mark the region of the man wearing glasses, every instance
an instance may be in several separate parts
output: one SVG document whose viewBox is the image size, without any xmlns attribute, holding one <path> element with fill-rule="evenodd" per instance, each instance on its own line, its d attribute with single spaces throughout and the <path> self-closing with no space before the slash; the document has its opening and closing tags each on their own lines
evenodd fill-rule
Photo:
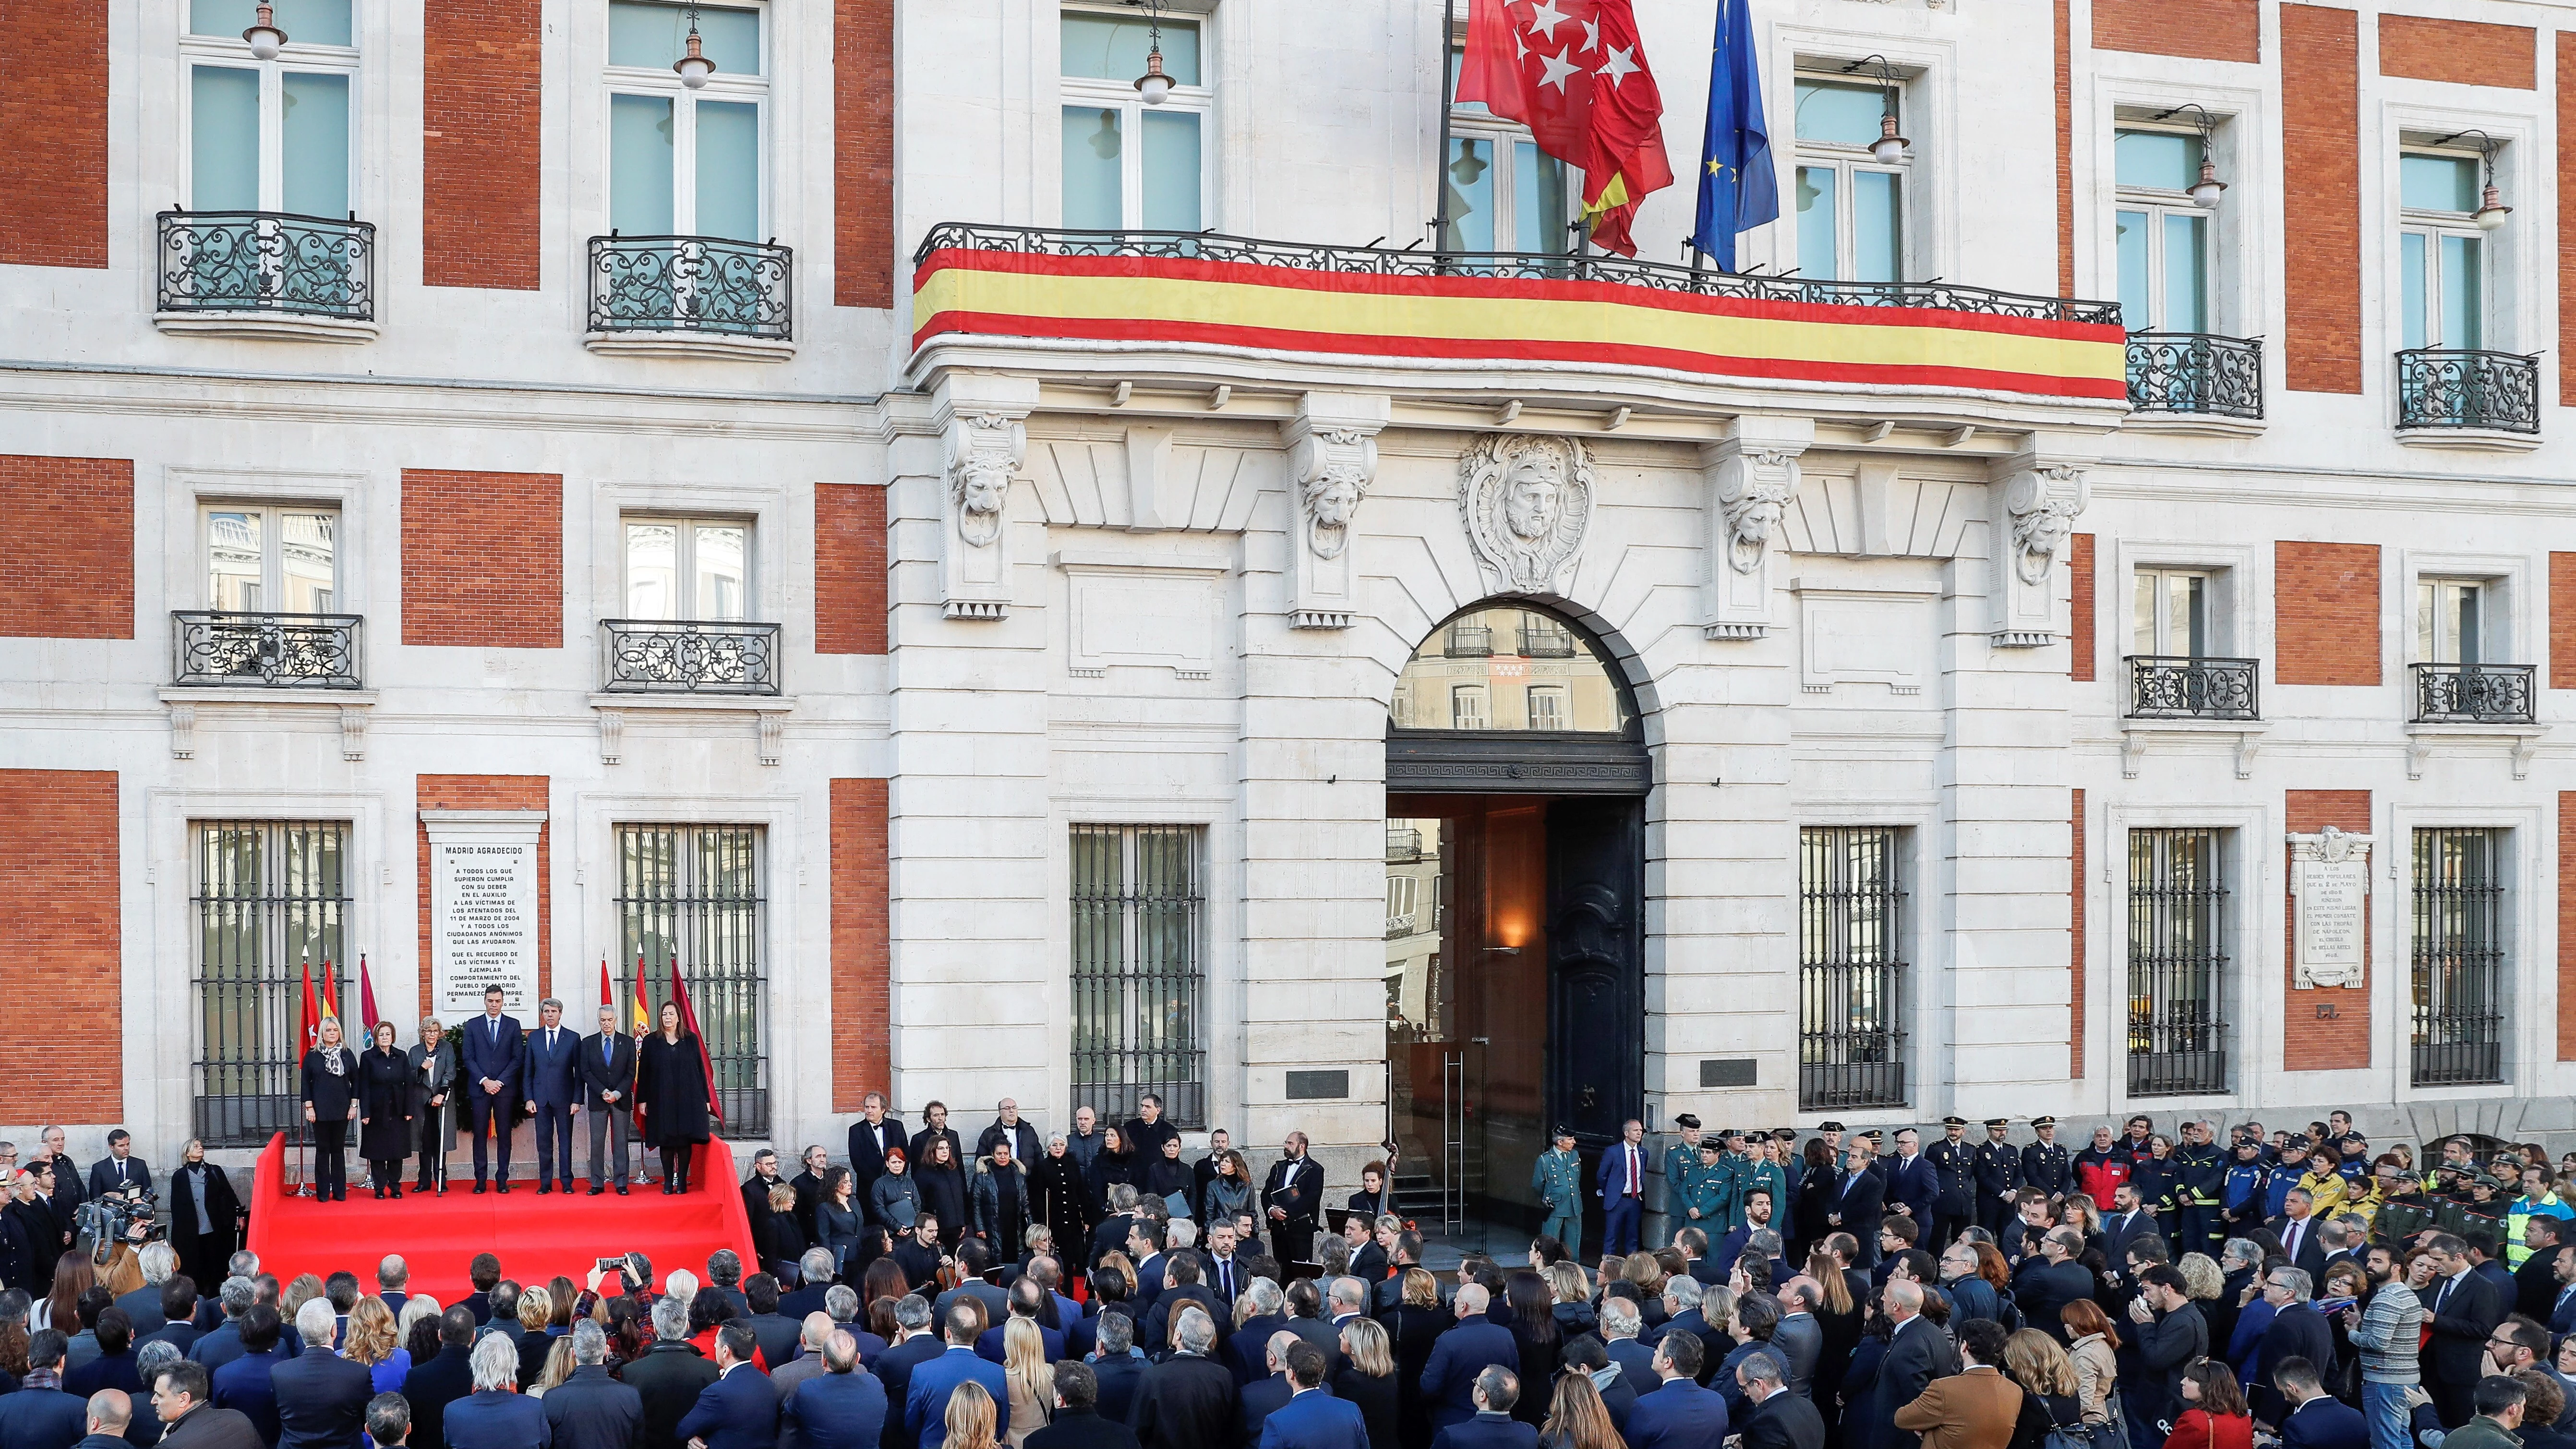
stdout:
<svg viewBox="0 0 2576 1449">
<path fill-rule="evenodd" d="M 2272 1269 L 2264 1275 L 2263 1298 L 2275 1311 L 2258 1346 L 2256 1366 L 2247 1401 L 2256 1421 L 2278 1427 L 2291 1408 L 2274 1382 L 2276 1368 L 2287 1359 L 2298 1358 L 2311 1364 L 2335 1362 L 2335 1349 L 2330 1326 L 2312 1304 L 2313 1282 L 2304 1270 L 2283 1265 Z"/>
<path fill-rule="evenodd" d="M 236 1410 L 210 1404 L 210 1376 L 203 1365 L 182 1359 L 161 1369 L 154 1378 L 151 1401 L 164 1427 L 161 1443 L 176 1449 L 265 1449 L 259 1433 L 247 1416 Z"/>
</svg>

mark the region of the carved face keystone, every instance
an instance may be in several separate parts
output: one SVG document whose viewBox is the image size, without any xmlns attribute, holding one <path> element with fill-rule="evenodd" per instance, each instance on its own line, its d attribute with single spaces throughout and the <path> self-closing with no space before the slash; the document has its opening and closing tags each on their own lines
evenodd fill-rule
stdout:
<svg viewBox="0 0 2576 1449">
<path fill-rule="evenodd" d="M 1531 452 L 1515 460 L 1505 480 L 1503 501 L 1506 526 L 1522 543 L 1537 546 L 1554 535 L 1561 516 L 1563 481 L 1557 462 L 1547 454 Z"/>
</svg>

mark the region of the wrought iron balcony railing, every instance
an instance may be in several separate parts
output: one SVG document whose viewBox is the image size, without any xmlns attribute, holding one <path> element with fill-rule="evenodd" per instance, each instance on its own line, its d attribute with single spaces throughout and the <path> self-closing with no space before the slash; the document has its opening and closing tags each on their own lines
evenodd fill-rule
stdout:
<svg viewBox="0 0 2576 1449">
<path fill-rule="evenodd" d="M 2535 665 L 2436 663 L 2413 664 L 2415 683 L 2414 722 L 2423 723 L 2523 724 L 2534 722 Z"/>
<path fill-rule="evenodd" d="M 269 312 L 281 315 L 359 321 L 373 321 L 373 225 L 355 220 L 250 211 L 160 212 L 157 311 L 164 314 Z"/>
<path fill-rule="evenodd" d="M 2127 347 L 2128 394 L 2132 410 L 2141 414 L 2217 416 L 2253 420 L 2263 417 L 2262 342 L 2210 334 L 2142 331 L 2129 333 Z"/>
<path fill-rule="evenodd" d="M 1574 640 L 1570 631 L 1562 628 L 1524 626 L 1519 632 L 1521 654 L 1531 658 L 1571 658 L 1575 652 Z"/>
<path fill-rule="evenodd" d="M 601 622 L 603 693 L 770 696 L 780 694 L 778 655 L 780 624 L 724 621 L 666 621 L 615 619 Z"/>
<path fill-rule="evenodd" d="M 778 244 L 677 236 L 622 237 L 614 234 L 589 240 L 589 329 L 593 334 L 685 332 L 773 341 L 792 340 L 792 249 Z"/>
<path fill-rule="evenodd" d="M 174 661 L 172 683 L 177 686 L 355 690 L 362 688 L 362 616 L 354 615 L 193 611 L 173 611 Z"/>
<path fill-rule="evenodd" d="M 1409 863 L 1421 861 L 1423 853 L 1423 835 L 1418 828 L 1389 826 L 1385 833 L 1386 846 L 1385 857 L 1387 863 Z"/>
<path fill-rule="evenodd" d="M 2182 719 L 2253 720 L 2258 718 L 2258 669 L 2256 660 L 2194 657 L 2129 656 L 2132 687 L 2128 717 L 2135 719 Z"/>
<path fill-rule="evenodd" d="M 2473 429 L 2535 434 L 2539 431 L 2539 373 L 2537 356 L 2473 350 L 2428 348 L 2400 351 L 2395 355 L 2400 429 Z"/>
<path fill-rule="evenodd" d="M 1843 306 L 1926 309 L 2052 321 L 2118 325 L 2119 304 L 2019 294 L 1944 282 L 1855 282 L 1748 275 L 1642 261 L 1615 256 L 1532 252 L 1464 252 L 1279 242 L 1202 232 L 1049 229 L 953 222 L 932 226 L 915 252 L 916 265 L 943 250 L 1153 258 L 1245 263 L 1328 272 L 1414 277 L 1465 275 L 1506 279 L 1599 281 L 1712 297 Z"/>
<path fill-rule="evenodd" d="M 1493 652 L 1493 632 L 1490 626 L 1476 625 L 1454 625 L 1449 629 L 1444 654 L 1452 658 L 1473 658 L 1490 656 Z"/>
</svg>

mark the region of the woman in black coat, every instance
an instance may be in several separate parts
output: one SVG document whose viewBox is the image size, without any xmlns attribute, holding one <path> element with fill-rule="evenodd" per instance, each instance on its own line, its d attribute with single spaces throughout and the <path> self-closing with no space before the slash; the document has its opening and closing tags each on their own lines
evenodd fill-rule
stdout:
<svg viewBox="0 0 2576 1449">
<path fill-rule="evenodd" d="M 1109 1197 L 1112 1187 L 1121 1183 L 1133 1185 L 1139 1180 L 1139 1165 L 1128 1147 L 1124 1129 L 1106 1125 L 1103 1129 L 1103 1141 L 1086 1172 L 1091 1220 L 1096 1224 L 1110 1214 Z"/>
<path fill-rule="evenodd" d="M 1427 1445 L 1433 1437 L 1429 1406 L 1418 1388 L 1439 1336 L 1454 1322 L 1454 1315 L 1440 1305 L 1438 1282 L 1429 1271 L 1415 1266 L 1402 1273 L 1399 1304 L 1380 1316 L 1393 1341 L 1399 1399 L 1399 1438 L 1407 1446 Z"/>
<path fill-rule="evenodd" d="M 1083 1251 L 1096 1220 L 1087 1207 L 1090 1201 L 1080 1160 L 1070 1153 L 1066 1137 L 1061 1133 L 1051 1136 L 1045 1154 L 1029 1166 L 1028 1182 L 1035 1198 L 1035 1214 L 1047 1224 L 1062 1252 L 1073 1253 Z"/>
<path fill-rule="evenodd" d="M 1510 1329 L 1519 1358 L 1519 1370 L 1524 1384 L 1541 1386 L 1541 1391 L 1523 1394 L 1512 1410 L 1513 1417 L 1536 1428 L 1545 1424 L 1564 1344 L 1553 1315 L 1553 1289 L 1537 1272 L 1523 1269 L 1511 1272 L 1506 1278 L 1506 1299 L 1511 1309 Z"/>
<path fill-rule="evenodd" d="M 915 1163 L 912 1169 L 923 1212 L 935 1214 L 939 1230 L 939 1247 L 952 1251 L 968 1236 L 972 1228 L 967 1199 L 967 1185 L 963 1168 L 948 1137 L 941 1136 L 927 1140 L 927 1160 Z"/>
<path fill-rule="evenodd" d="M 349 1123 L 358 1116 L 358 1058 L 343 1045 L 337 1020 L 327 1020 L 320 1031 L 320 1045 L 304 1054 L 300 1093 L 305 1120 L 312 1125 L 314 1146 L 313 1181 L 317 1201 L 345 1201 L 345 1161 Z"/>
<path fill-rule="evenodd" d="M 638 1059 L 637 1103 L 644 1120 L 644 1138 L 662 1154 L 665 1195 L 685 1194 L 695 1149 L 709 1140 L 709 1087 L 697 1037 L 682 1030 L 677 1005 L 667 1003 L 660 1009 L 660 1031 L 642 1041 Z"/>
<path fill-rule="evenodd" d="M 376 1199 L 401 1198 L 401 1165 L 412 1149 L 412 1071 L 409 1057 L 395 1045 L 396 1027 L 389 1021 L 378 1021 L 372 1032 L 373 1044 L 362 1056 L 359 1069 L 360 1149 L 369 1166 Z"/>
<path fill-rule="evenodd" d="M 1331 1394 L 1360 1408 L 1368 1439 L 1368 1449 L 1399 1449 L 1399 1394 L 1392 1346 L 1385 1328 L 1374 1320 L 1360 1315 L 1343 1323 L 1339 1345 L 1344 1366 L 1331 1376 Z"/>
<path fill-rule="evenodd" d="M 1147 1197 L 1168 1199 L 1176 1195 L 1181 1203 L 1172 1216 L 1186 1218 L 1194 1217 L 1200 1208 L 1189 1201 L 1194 1195 L 1195 1180 L 1191 1165 L 1181 1161 L 1179 1140 L 1176 1136 L 1165 1139 L 1155 1155 L 1145 1163 L 1138 1186 L 1140 1200 Z"/>
<path fill-rule="evenodd" d="M 834 1166 L 826 1170 L 824 1193 L 814 1206 L 818 1245 L 833 1254 L 836 1278 L 853 1282 L 869 1263 L 862 1230 L 865 1211 L 853 1196 L 855 1177 L 847 1166 Z"/>
<path fill-rule="evenodd" d="M 178 1254 L 180 1270 L 197 1283 L 220 1283 L 230 1254 L 235 1250 L 235 1225 L 240 1215 L 239 1202 L 224 1170 L 206 1161 L 203 1141 L 192 1139 L 184 1146 L 181 1164 L 172 1174 L 165 1193 L 170 1215 L 170 1242 Z"/>
</svg>

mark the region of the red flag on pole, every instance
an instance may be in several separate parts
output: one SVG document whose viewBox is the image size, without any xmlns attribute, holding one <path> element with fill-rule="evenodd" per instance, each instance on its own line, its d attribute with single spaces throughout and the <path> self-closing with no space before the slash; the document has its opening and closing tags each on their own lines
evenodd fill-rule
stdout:
<svg viewBox="0 0 2576 1449">
<path fill-rule="evenodd" d="M 604 1007 L 613 1007 L 615 1003 L 612 980 L 604 954 L 600 966 L 600 995 L 599 1004 Z"/>
<path fill-rule="evenodd" d="M 1583 210 L 1592 223 L 1592 239 L 1605 250 L 1635 256 L 1630 227 L 1638 201 L 1673 181 L 1660 130 L 1663 103 L 1645 59 L 1630 0 L 1473 0 L 1456 99 L 1483 102 L 1497 115 L 1526 123 L 1542 152 L 1583 170 Z"/>
<path fill-rule="evenodd" d="M 720 1126 L 724 1120 L 716 1091 L 710 1056 L 686 989 L 685 982 L 674 960 L 671 966 L 672 1000 L 680 1014 L 682 1029 L 696 1038 L 701 1057 L 702 1070 L 709 1087 L 708 1109 L 712 1121 Z"/>
<path fill-rule="evenodd" d="M 305 1051 L 311 1051 L 319 1045 L 320 1014 L 317 995 L 313 981 L 311 964 L 308 956 L 302 963 L 303 998 L 298 1024 L 298 1033 Z"/>
<path fill-rule="evenodd" d="M 377 1007 L 373 996 L 371 980 L 366 957 L 362 952 L 360 972 L 360 1000 L 362 1020 L 372 1046 L 374 1030 L 379 1020 Z"/>
<path fill-rule="evenodd" d="M 645 1006 L 646 996 L 645 984 L 646 978 L 644 955 L 639 950 L 630 998 L 631 1035 L 635 1038 L 638 1048 L 638 1064 L 640 1069 L 640 1047 L 651 1026 Z M 634 1128 L 639 1134 L 643 1131 L 644 1123 L 639 1097 L 634 1097 L 635 1105 L 631 1115 Z"/>
</svg>

